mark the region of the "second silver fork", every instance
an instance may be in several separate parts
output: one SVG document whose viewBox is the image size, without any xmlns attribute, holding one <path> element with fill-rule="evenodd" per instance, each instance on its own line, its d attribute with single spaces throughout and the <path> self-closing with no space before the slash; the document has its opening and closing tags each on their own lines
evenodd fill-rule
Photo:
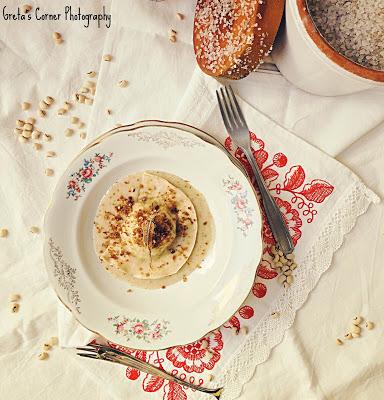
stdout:
<svg viewBox="0 0 384 400">
<path fill-rule="evenodd" d="M 259 189 L 266 216 L 275 240 L 279 248 L 285 255 L 293 252 L 294 248 L 293 242 L 279 208 L 270 193 L 263 178 L 260 170 L 253 156 L 251 149 L 250 136 L 250 132 L 242 112 L 231 87 L 229 86 L 216 91 L 218 101 L 224 124 L 235 145 L 241 148 L 252 168 L 257 185 Z"/>
</svg>

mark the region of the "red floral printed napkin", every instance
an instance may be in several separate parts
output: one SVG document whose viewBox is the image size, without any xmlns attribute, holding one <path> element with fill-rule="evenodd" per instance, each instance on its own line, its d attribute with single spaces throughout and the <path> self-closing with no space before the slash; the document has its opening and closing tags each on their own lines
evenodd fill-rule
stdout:
<svg viewBox="0 0 384 400">
<path fill-rule="evenodd" d="M 140 351 L 119 346 L 115 346 L 140 359 L 160 367 L 189 382 L 208 387 L 226 386 L 222 399 L 232 399 L 239 395 L 243 386 L 252 376 L 257 365 L 266 360 L 272 348 L 281 341 L 285 332 L 293 322 L 297 310 L 303 305 L 310 291 L 314 289 L 323 272 L 330 266 L 333 254 L 341 245 L 345 234 L 351 230 L 358 216 L 366 211 L 371 202 L 377 202 L 378 198 L 350 171 L 338 162 L 281 127 L 245 103 L 240 103 L 252 132 L 251 136 L 253 153 L 270 190 L 283 213 L 296 247 L 295 254 L 299 266 L 294 272 L 294 283 L 286 290 L 277 282 L 278 274 L 272 267 L 271 247 L 274 243 L 271 232 L 264 219 L 263 231 L 264 251 L 252 290 L 243 305 L 222 327 L 196 342 L 160 351 Z M 131 368 L 123 369 L 115 366 L 92 362 L 89 366 L 89 372 L 109 386 L 111 391 L 120 398 L 179 400 L 204 398 L 201 394 Z M 216 102 L 215 91 L 219 84 L 196 70 L 195 74 L 177 112 L 175 120 L 199 127 L 222 141 L 227 149 L 238 158 L 250 174 L 251 170 L 241 151 L 235 147 L 225 131 Z"/>
</svg>

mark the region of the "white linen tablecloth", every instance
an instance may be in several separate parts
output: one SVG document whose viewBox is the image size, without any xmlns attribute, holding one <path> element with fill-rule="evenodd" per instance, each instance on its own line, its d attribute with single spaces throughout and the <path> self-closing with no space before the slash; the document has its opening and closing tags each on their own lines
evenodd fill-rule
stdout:
<svg viewBox="0 0 384 400">
<path fill-rule="evenodd" d="M 98 68 L 103 50 L 105 34 L 115 34 L 112 27 L 125 25 L 118 33 L 120 38 L 116 48 L 105 48 L 104 52 L 114 54 L 119 72 L 110 79 L 127 79 L 131 85 L 121 93 L 121 103 L 131 111 L 124 121 L 114 120 L 114 116 L 92 115 L 94 126 L 99 128 L 151 118 L 169 119 L 173 117 L 195 68 L 194 55 L 190 44 L 193 4 L 185 0 L 158 2 L 144 1 L 114 1 L 111 31 L 94 28 L 85 29 L 75 24 L 0 23 L 0 102 L 0 124 L 2 132 L 0 144 L 1 191 L 0 226 L 9 228 L 10 233 L 8 239 L 0 239 L 1 304 L 0 357 L 0 397 L 8 399 L 67 399 L 71 397 L 86 399 L 114 399 L 106 385 L 96 381 L 69 351 L 53 349 L 48 362 L 40 362 L 36 357 L 46 339 L 57 332 L 55 295 L 48 284 L 41 254 L 42 235 L 33 236 L 27 231 L 32 224 L 41 226 L 43 215 L 56 179 L 83 144 L 78 137 L 65 138 L 63 132 L 69 125 L 69 118 L 58 118 L 52 109 L 46 121 L 39 121 L 40 128 L 54 135 L 54 141 L 45 145 L 44 153 L 35 153 L 29 145 L 20 145 L 12 132 L 15 120 L 22 116 L 17 102 L 30 100 L 36 106 L 38 100 L 49 94 L 57 99 L 54 109 L 79 87 L 86 71 Z M 258 366 L 254 377 L 244 388 L 241 399 L 379 399 L 384 388 L 383 300 L 384 276 L 382 261 L 384 254 L 384 206 L 380 204 L 369 209 L 335 255 L 332 265 L 297 315 L 294 325 L 288 330 L 282 343 L 274 349 L 269 360 Z M 381 172 L 384 167 L 384 126 L 383 91 L 377 89 L 338 98 L 320 98 L 295 89 L 282 76 L 258 73 L 233 85 L 247 102 L 302 138 L 333 156 L 353 170 L 379 196 L 384 197 L 384 183 Z M 336 347 L 334 341 L 347 327 L 352 316 L 359 313 L 376 322 L 378 328 L 344 346 Z M 19 314 L 9 314 L 8 297 L 13 291 L 23 295 Z M 77 105 L 71 113 L 88 122 L 90 107 Z M 51 41 L 51 30 L 62 31 L 66 43 L 57 48 Z M 178 30 L 178 42 L 172 45 L 168 40 L 168 31 L 171 26 Z M 57 151 L 59 157 L 48 161 L 43 157 L 47 148 Z M 46 178 L 43 172 L 47 164 L 55 169 L 55 178 Z M 82 2 L 81 6 L 100 10 L 102 2 Z M 119 63 L 117 56 L 125 51 L 130 60 L 129 65 Z M 179 22 L 175 17 L 176 10 L 185 13 L 186 19 Z M 43 4 L 54 9 L 62 5 L 57 1 Z M 100 68 L 112 67 L 104 62 Z M 107 94 L 104 108 L 109 107 Z M 18 3 L 9 1 L 15 8 Z"/>
</svg>

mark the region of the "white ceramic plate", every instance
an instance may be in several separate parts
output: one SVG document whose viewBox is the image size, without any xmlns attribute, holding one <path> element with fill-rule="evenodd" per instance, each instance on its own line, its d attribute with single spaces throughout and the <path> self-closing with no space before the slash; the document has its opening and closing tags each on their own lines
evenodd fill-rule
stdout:
<svg viewBox="0 0 384 400">
<path fill-rule="evenodd" d="M 230 160 L 225 153 L 174 124 L 166 126 L 144 126 L 126 129 L 122 128 L 100 141 L 96 141 L 74 160 L 60 179 L 54 193 L 52 202 L 45 219 L 45 260 L 49 278 L 60 299 L 73 313 L 76 319 L 87 328 L 116 343 L 138 349 L 160 349 L 195 341 L 222 324 L 237 310 L 250 291 L 262 251 L 261 228 L 261 216 L 254 192 L 246 177 Z M 216 232 L 215 241 L 201 268 L 190 274 L 187 282 L 179 282 L 164 289 L 148 290 L 136 288 L 106 272 L 96 256 L 92 240 L 92 226 L 97 207 L 103 195 L 114 182 L 131 173 L 151 169 L 169 172 L 190 181 L 194 187 L 204 194 L 214 218 Z"/>
</svg>

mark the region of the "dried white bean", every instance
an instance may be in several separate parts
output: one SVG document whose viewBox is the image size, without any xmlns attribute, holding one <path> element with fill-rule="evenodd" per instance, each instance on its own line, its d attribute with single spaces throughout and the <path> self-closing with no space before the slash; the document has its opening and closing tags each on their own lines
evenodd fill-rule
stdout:
<svg viewBox="0 0 384 400">
<path fill-rule="evenodd" d="M 58 344 L 58 338 L 55 336 L 54 336 L 50 338 L 49 343 L 52 345 L 50 346 L 54 346 Z"/>
<path fill-rule="evenodd" d="M 69 137 L 73 135 L 74 134 L 74 130 L 70 128 L 67 128 L 64 133 L 66 137 Z"/>
<path fill-rule="evenodd" d="M 49 103 L 48 105 L 45 101 L 41 100 L 39 103 L 39 107 L 41 110 L 45 110 L 49 108 Z"/>
<path fill-rule="evenodd" d="M 44 352 L 43 352 L 39 354 L 38 357 L 39 360 L 44 360 L 48 358 L 49 357 L 48 353 Z"/>
<path fill-rule="evenodd" d="M 94 71 L 90 71 L 86 73 L 86 75 L 92 78 L 96 76 L 98 74 Z"/>
<path fill-rule="evenodd" d="M 21 109 L 24 111 L 29 109 L 31 105 L 29 102 L 22 102 L 21 105 Z"/>
<path fill-rule="evenodd" d="M 32 6 L 28 4 L 24 4 L 26 5 L 22 5 L 21 10 L 24 14 L 25 14 L 29 13 L 32 9 Z"/>
<path fill-rule="evenodd" d="M 8 235 L 8 230 L 5 228 L 1 228 L 0 231 L 0 237 L 3 238 L 7 237 Z"/>
<path fill-rule="evenodd" d="M 128 81 L 126 80 L 120 80 L 118 83 L 118 85 L 122 88 L 124 88 L 128 86 Z"/>
<path fill-rule="evenodd" d="M 353 325 L 360 325 L 362 323 L 363 319 L 361 316 L 358 316 L 354 317 L 352 321 Z"/>
<path fill-rule="evenodd" d="M 36 140 L 39 139 L 39 138 L 41 134 L 41 132 L 37 130 L 33 130 L 31 135 L 32 139 Z"/>
<path fill-rule="evenodd" d="M 30 232 L 34 234 L 40 233 L 39 232 L 39 228 L 36 226 L 31 226 L 30 228 Z"/>
<path fill-rule="evenodd" d="M 366 324 L 365 325 L 368 330 L 370 330 L 374 329 L 374 323 L 370 321 L 366 321 Z"/>
<path fill-rule="evenodd" d="M 54 98 L 50 96 L 46 96 L 44 100 L 44 101 L 48 106 L 53 104 L 54 102 Z"/>
</svg>

